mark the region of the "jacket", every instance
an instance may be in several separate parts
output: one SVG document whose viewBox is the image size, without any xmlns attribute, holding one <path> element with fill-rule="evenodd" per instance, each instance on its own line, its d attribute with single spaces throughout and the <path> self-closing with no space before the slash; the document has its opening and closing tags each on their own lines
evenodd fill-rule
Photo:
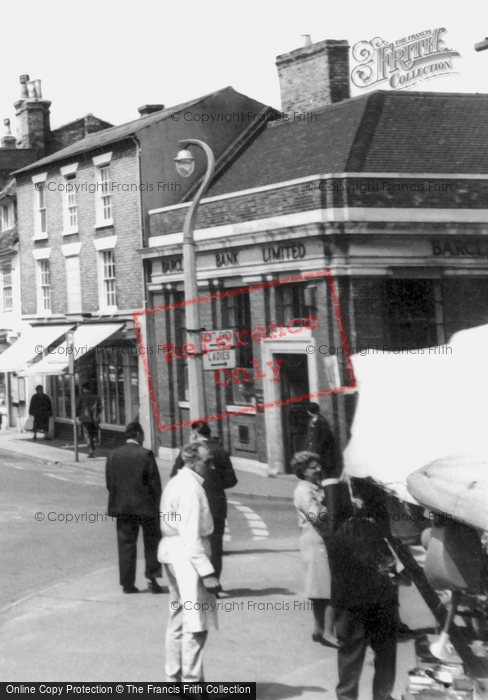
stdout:
<svg viewBox="0 0 488 700">
<path fill-rule="evenodd" d="M 125 444 L 111 452 L 106 463 L 106 483 L 109 493 L 108 514 L 113 517 L 120 515 L 133 515 L 157 517 L 162 488 L 157 464 L 153 452 L 142 447 L 134 442 L 126 442 Z"/>
</svg>

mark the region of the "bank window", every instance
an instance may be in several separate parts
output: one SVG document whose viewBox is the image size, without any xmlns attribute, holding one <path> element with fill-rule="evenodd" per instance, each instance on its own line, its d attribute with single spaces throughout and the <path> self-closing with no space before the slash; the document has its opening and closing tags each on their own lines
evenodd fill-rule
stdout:
<svg viewBox="0 0 488 700">
<path fill-rule="evenodd" d="M 316 288 L 303 283 L 295 283 L 281 285 L 276 288 L 277 304 L 277 313 L 278 321 L 284 325 L 294 319 L 304 319 L 311 315 L 316 315 Z"/>
<path fill-rule="evenodd" d="M 51 286 L 50 267 L 48 259 L 38 260 L 38 279 L 39 283 L 38 288 L 38 312 L 40 313 L 51 312 Z"/>
<path fill-rule="evenodd" d="M 390 344 L 394 347 L 401 347 L 410 349 L 427 347 L 439 344 L 439 328 L 442 324 L 441 312 L 442 308 L 442 300 L 440 296 L 440 287 L 434 280 L 422 279 L 385 280 L 385 286 Z"/>
<path fill-rule="evenodd" d="M 2 305 L 3 311 L 7 311 L 11 310 L 13 306 L 12 285 L 12 266 L 10 262 L 2 265 L 1 271 L 2 289 Z"/>
<path fill-rule="evenodd" d="M 239 288 L 227 289 L 227 294 L 222 300 L 222 321 L 223 329 L 229 329 L 234 331 L 236 342 L 236 368 L 231 371 L 231 380 L 226 389 L 226 403 L 232 405 L 255 405 L 254 367 L 252 363 L 253 357 L 253 342 L 251 336 L 252 330 L 250 296 L 250 292 L 242 292 Z"/>
</svg>

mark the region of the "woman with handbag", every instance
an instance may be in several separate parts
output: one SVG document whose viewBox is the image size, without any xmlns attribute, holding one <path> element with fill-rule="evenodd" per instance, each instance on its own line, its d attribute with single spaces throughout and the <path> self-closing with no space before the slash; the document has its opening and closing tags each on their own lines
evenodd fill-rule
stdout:
<svg viewBox="0 0 488 700">
<path fill-rule="evenodd" d="M 322 475 L 320 457 L 315 453 L 303 451 L 295 454 L 290 464 L 300 481 L 294 493 L 294 504 L 298 512 L 299 524 L 301 529 L 300 548 L 305 570 L 305 595 L 311 600 L 314 619 L 313 641 L 323 645 L 337 648 L 338 643 L 334 631 L 335 614 L 330 602 L 331 594 L 331 579 L 327 552 L 322 535 L 328 534 L 329 526 L 327 519 L 327 509 L 322 504 L 324 494 L 320 486 Z"/>
<path fill-rule="evenodd" d="M 53 413 L 51 401 L 48 395 L 44 394 L 42 385 L 38 385 L 36 388 L 36 393 L 32 396 L 29 407 L 29 415 L 33 415 L 33 433 L 34 431 L 33 439 L 36 440 L 38 431 L 43 431 L 45 434 L 45 439 L 50 439 L 49 434 L 49 423 Z"/>
</svg>

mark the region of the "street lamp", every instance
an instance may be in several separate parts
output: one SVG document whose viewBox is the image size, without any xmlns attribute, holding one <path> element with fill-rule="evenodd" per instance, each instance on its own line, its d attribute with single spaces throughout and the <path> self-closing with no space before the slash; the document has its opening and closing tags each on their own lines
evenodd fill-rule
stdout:
<svg viewBox="0 0 488 700">
<path fill-rule="evenodd" d="M 185 219 L 183 233 L 183 260 L 186 327 L 188 342 L 193 344 L 197 349 L 197 354 L 188 359 L 188 377 L 190 401 L 190 418 L 193 422 L 198 419 L 203 419 L 206 415 L 205 388 L 204 384 L 203 361 L 200 351 L 200 337 L 201 333 L 200 322 L 199 305 L 196 301 L 198 295 L 197 284 L 194 227 L 198 205 L 214 174 L 215 164 L 214 156 L 210 147 L 202 141 L 193 139 L 187 139 L 179 142 L 182 147 L 175 159 L 177 172 L 183 177 L 188 177 L 193 173 L 195 165 L 194 157 L 188 147 L 192 145 L 199 147 L 204 151 L 207 157 L 207 169 L 203 180 L 190 206 Z"/>
</svg>

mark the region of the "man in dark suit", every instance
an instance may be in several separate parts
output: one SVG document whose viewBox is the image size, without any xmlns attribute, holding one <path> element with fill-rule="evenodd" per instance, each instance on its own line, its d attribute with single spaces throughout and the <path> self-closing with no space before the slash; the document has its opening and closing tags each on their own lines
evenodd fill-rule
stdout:
<svg viewBox="0 0 488 700">
<path fill-rule="evenodd" d="M 125 430 L 126 443 L 111 453 L 107 459 L 106 468 L 106 482 L 109 493 L 108 514 L 117 519 L 117 533 L 120 580 L 124 593 L 139 593 L 135 585 L 137 553 L 137 541 L 140 527 L 142 526 L 146 565 L 145 574 L 149 581 L 148 588 L 154 593 L 163 593 L 155 578 L 161 576 L 161 566 L 157 558 L 157 550 L 161 535 L 159 520 L 159 508 L 162 490 L 158 467 L 153 452 L 142 447 L 144 440 L 144 433 L 140 423 L 130 423 Z"/>
<path fill-rule="evenodd" d="M 211 555 L 210 560 L 214 568 L 216 577 L 220 578 L 222 569 L 223 541 L 227 511 L 227 502 L 225 489 L 231 488 L 237 484 L 237 480 L 229 454 L 221 445 L 219 439 L 211 437 L 211 430 L 206 422 L 200 421 L 192 424 L 191 428 L 190 443 L 194 444 L 199 443 L 204 445 L 212 454 L 214 468 L 204 480 L 203 485 L 209 504 L 210 511 L 214 522 L 214 533 L 209 537 L 211 549 Z M 175 462 L 171 475 L 172 478 L 184 464 L 181 451 Z"/>
<path fill-rule="evenodd" d="M 340 449 L 333 432 L 326 418 L 320 413 L 320 409 L 318 403 L 310 402 L 307 408 L 307 412 L 310 418 L 308 427 L 307 438 L 307 451 L 320 455 L 322 470 L 324 478 L 337 478 L 341 475 L 342 469 L 342 463 Z"/>
</svg>

